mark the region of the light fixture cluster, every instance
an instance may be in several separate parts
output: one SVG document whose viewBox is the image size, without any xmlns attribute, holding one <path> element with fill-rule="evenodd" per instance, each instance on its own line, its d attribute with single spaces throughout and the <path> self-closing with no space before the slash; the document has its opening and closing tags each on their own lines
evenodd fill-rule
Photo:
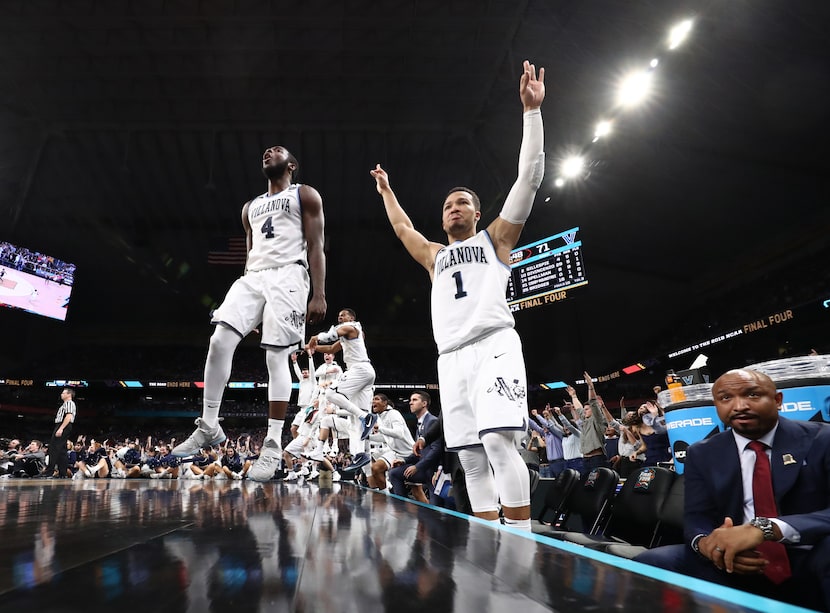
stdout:
<svg viewBox="0 0 830 613">
<path fill-rule="evenodd" d="M 600 119 L 595 126 L 591 143 L 581 148 L 578 152 L 565 155 L 559 163 L 557 176 L 553 184 L 558 188 L 562 188 L 570 181 L 586 177 L 589 162 L 587 153 L 591 145 L 607 137 L 613 133 L 614 120 L 626 111 L 635 107 L 647 100 L 652 90 L 654 73 L 660 62 L 660 57 L 655 57 L 649 63 L 647 67 L 633 72 L 622 78 L 617 87 L 616 106 L 607 113 L 605 118 Z M 665 43 L 665 50 L 674 51 L 688 38 L 693 26 L 693 19 L 685 19 L 671 28 Z"/>
</svg>

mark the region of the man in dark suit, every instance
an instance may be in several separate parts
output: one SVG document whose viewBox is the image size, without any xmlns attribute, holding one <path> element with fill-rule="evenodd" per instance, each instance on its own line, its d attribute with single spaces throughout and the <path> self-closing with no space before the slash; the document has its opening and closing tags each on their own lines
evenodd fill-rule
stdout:
<svg viewBox="0 0 830 613">
<path fill-rule="evenodd" d="M 404 459 L 403 464 L 399 464 L 389 470 L 388 474 L 393 493 L 400 496 L 407 496 L 408 491 L 405 483 L 430 484 L 434 473 L 441 462 L 443 454 L 443 447 L 441 439 L 433 442 L 420 451 L 420 455 L 413 454 Z M 432 399 L 426 391 L 416 391 L 411 394 L 409 402 L 410 410 L 417 418 L 417 426 L 415 440 L 424 439 L 426 433 L 437 418 L 428 411 Z M 427 501 L 422 489 L 413 488 L 413 497 L 423 502 Z"/>
<path fill-rule="evenodd" d="M 751 370 L 733 370 L 720 377 L 714 384 L 712 391 L 719 417 L 729 429 L 688 448 L 685 465 L 685 504 L 684 521 L 685 545 L 659 547 L 639 555 L 635 560 L 790 603 L 830 611 L 830 425 L 814 422 L 788 420 L 779 416 L 783 395 L 767 375 Z M 764 494 L 764 480 L 768 493 Z"/>
</svg>

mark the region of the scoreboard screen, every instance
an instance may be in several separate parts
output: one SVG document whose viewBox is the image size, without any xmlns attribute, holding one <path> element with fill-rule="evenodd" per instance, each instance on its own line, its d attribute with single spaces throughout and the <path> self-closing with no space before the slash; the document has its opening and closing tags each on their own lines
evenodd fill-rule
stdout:
<svg viewBox="0 0 830 613">
<path fill-rule="evenodd" d="M 506 297 L 512 312 L 556 302 L 566 298 L 568 290 L 587 284 L 581 251 L 582 242 L 576 239 L 579 226 L 517 248 L 511 252 L 510 266 L 512 270 L 507 289 Z"/>
</svg>

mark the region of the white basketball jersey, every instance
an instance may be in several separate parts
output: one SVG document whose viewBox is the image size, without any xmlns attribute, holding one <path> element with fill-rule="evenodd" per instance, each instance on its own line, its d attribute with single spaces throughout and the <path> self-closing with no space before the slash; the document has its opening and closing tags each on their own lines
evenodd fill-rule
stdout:
<svg viewBox="0 0 830 613">
<path fill-rule="evenodd" d="M 514 319 L 507 304 L 506 291 L 511 269 L 498 259 L 489 234 L 484 230 L 463 241 L 458 241 L 441 249 L 436 255 L 431 300 L 433 331 L 439 354 L 451 351 L 475 341 L 501 329 L 514 327 Z"/>
<path fill-rule="evenodd" d="M 292 184 L 285 190 L 273 195 L 263 194 L 252 200 L 248 206 L 248 219 L 252 232 L 252 246 L 247 259 L 247 270 L 256 271 L 283 266 L 294 263 L 300 263 L 307 267 L 307 248 L 302 226 L 302 208 L 299 193 L 300 184 Z"/>
<path fill-rule="evenodd" d="M 342 349 L 344 362 L 348 368 L 357 363 L 364 362 L 370 362 L 365 344 L 364 336 L 361 324 L 355 321 L 350 321 L 342 324 L 352 326 L 360 333 L 355 339 L 348 339 L 344 337 L 339 337 Z"/>
</svg>

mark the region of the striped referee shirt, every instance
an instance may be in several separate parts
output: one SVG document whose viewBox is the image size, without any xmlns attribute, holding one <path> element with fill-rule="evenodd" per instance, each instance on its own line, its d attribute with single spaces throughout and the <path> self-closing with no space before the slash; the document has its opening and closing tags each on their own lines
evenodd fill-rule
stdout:
<svg viewBox="0 0 830 613">
<path fill-rule="evenodd" d="M 58 410 L 57 415 L 55 419 L 55 423 L 58 424 L 62 422 L 67 414 L 71 415 L 70 423 L 73 423 L 75 418 L 76 412 L 76 406 L 74 400 L 69 400 L 64 402 Z"/>
</svg>

